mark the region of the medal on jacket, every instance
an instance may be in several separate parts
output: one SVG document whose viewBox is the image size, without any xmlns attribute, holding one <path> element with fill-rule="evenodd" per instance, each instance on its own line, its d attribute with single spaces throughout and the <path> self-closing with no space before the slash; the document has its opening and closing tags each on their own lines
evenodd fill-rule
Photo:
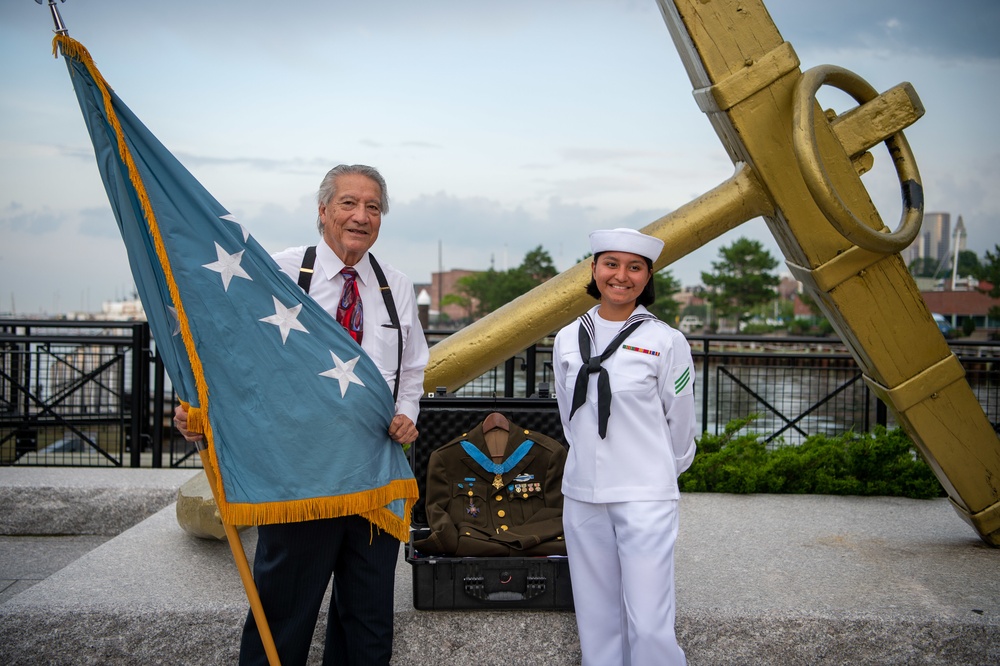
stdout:
<svg viewBox="0 0 1000 666">
<path fill-rule="evenodd" d="M 479 515 L 480 511 L 479 507 L 474 504 L 474 493 L 473 489 L 474 479 L 465 478 L 469 483 L 468 498 L 469 496 L 469 503 L 466 509 L 466 513 L 473 517 L 477 517 Z"/>
<path fill-rule="evenodd" d="M 471 458 L 486 471 L 494 474 L 493 487 L 498 490 L 504 485 L 502 476 L 513 469 L 517 464 L 521 462 L 535 443 L 531 440 L 526 440 L 505 460 L 501 463 L 495 463 L 483 452 L 470 442 L 463 440 L 460 445 Z"/>
</svg>

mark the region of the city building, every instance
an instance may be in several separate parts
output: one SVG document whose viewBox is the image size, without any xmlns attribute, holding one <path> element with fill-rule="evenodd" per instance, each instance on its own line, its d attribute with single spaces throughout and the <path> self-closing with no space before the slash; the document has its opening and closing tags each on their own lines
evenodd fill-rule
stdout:
<svg viewBox="0 0 1000 666">
<path fill-rule="evenodd" d="M 966 320 L 971 319 L 978 331 L 994 331 L 1000 328 L 1000 316 L 990 316 L 991 307 L 1000 309 L 1000 298 L 992 298 L 988 293 L 992 288 L 991 283 L 980 281 L 976 289 L 922 291 L 921 295 L 931 312 L 942 315 L 956 329 L 961 330 Z"/>
<path fill-rule="evenodd" d="M 951 245 L 950 214 L 943 212 L 925 212 L 919 234 L 910 245 L 900 253 L 908 267 L 916 260 L 926 258 L 935 260 L 942 267 L 949 265 Z"/>
<path fill-rule="evenodd" d="M 451 322 L 460 322 L 465 321 L 470 317 L 469 309 L 457 304 L 448 304 L 441 308 L 441 301 L 450 294 L 459 294 L 458 282 L 461 278 L 473 275 L 480 271 L 461 269 L 454 269 L 449 271 L 431 273 L 432 280 L 430 284 L 415 285 L 416 293 L 420 293 L 421 289 L 425 289 L 431 298 L 429 317 L 432 325 L 442 325 Z"/>
</svg>

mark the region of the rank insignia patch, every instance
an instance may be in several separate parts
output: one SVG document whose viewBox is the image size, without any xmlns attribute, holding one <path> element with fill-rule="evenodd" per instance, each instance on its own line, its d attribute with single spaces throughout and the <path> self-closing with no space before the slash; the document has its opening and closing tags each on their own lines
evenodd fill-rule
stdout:
<svg viewBox="0 0 1000 666">
<path fill-rule="evenodd" d="M 673 382 L 674 394 L 678 396 L 693 392 L 693 369 L 689 366 L 680 366 L 672 369 L 671 376 L 671 381 Z"/>
</svg>

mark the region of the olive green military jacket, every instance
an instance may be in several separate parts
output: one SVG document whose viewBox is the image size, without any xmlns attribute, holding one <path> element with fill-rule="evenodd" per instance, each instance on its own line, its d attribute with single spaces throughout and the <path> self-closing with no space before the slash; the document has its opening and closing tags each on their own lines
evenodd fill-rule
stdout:
<svg viewBox="0 0 1000 666">
<path fill-rule="evenodd" d="M 541 556 L 566 554 L 562 523 L 563 498 L 561 488 L 566 449 L 560 442 L 538 432 L 526 430 L 511 421 L 503 461 L 495 468 L 489 455 L 481 425 L 433 451 L 429 457 L 425 496 L 426 514 L 431 533 L 428 538 L 415 541 L 413 546 L 422 553 L 461 556 Z"/>
</svg>

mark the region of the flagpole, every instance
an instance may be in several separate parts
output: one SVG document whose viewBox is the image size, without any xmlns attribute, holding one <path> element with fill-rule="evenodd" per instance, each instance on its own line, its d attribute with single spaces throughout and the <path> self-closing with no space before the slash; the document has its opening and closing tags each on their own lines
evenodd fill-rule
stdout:
<svg viewBox="0 0 1000 666">
<path fill-rule="evenodd" d="M 256 585 L 251 572 L 241 540 L 235 526 L 223 522 L 223 527 L 248 598 L 253 616 L 270 666 L 280 666 L 280 660 L 266 618 Z M 208 481 L 217 505 L 220 499 L 215 476 L 212 472 L 212 463 L 206 446 L 203 440 L 195 443 L 204 467 Z M 68 38 L 69 34 L 58 10 L 55 0 L 47 0 L 54 23 L 56 34 Z M 42 4 L 44 0 L 36 0 L 36 4 Z"/>
<path fill-rule="evenodd" d="M 280 666 L 280 661 L 252 573 L 250 569 L 239 533 L 234 526 L 223 521 L 223 527 L 248 598 L 253 616 L 255 620 L 270 666 Z M 219 494 L 216 485 L 216 478 L 212 471 L 212 465 L 210 457 L 203 441 L 195 442 L 211 489 L 217 505 L 219 504 Z"/>
<path fill-rule="evenodd" d="M 55 26 L 55 30 L 56 34 L 68 35 L 68 31 L 63 23 L 56 4 L 54 0 L 48 0 L 48 3 Z M 42 4 L 43 0 L 36 0 L 36 3 Z M 65 3 L 65 0 L 61 1 Z"/>
</svg>

